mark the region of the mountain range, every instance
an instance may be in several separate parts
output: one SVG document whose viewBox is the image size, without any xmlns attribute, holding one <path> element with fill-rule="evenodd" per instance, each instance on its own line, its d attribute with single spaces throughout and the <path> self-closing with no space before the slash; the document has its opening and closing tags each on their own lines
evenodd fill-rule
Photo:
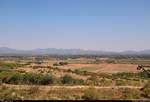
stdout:
<svg viewBox="0 0 150 102">
<path fill-rule="evenodd" d="M 40 55 L 47 54 L 54 55 L 52 54 L 59 55 L 87 55 L 85 54 L 92 55 L 114 55 L 118 54 L 123 55 L 144 55 L 142 54 L 146 55 L 150 55 L 150 50 L 134 51 L 129 51 L 117 52 L 101 51 L 88 50 L 74 49 L 60 49 L 52 48 L 42 49 L 26 50 L 21 50 L 5 47 L 0 47 L 0 55 L 9 54 L 25 54 Z"/>
</svg>

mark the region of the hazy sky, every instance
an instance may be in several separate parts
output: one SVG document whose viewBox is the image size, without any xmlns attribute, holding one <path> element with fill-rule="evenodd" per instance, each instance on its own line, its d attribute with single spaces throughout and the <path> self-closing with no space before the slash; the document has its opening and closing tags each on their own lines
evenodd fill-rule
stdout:
<svg viewBox="0 0 150 102">
<path fill-rule="evenodd" d="M 137 50 L 150 49 L 150 0 L 0 0 L 0 47 L 8 47 L 20 49 L 48 48 L 65 48 L 69 49 L 71 48 L 80 49 L 101 50 L 112 51 L 133 50 Z"/>
</svg>

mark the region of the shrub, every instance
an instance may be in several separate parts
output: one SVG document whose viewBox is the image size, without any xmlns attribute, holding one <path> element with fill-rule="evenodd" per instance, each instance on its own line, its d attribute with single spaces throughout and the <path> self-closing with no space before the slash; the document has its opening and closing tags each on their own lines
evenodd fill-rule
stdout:
<svg viewBox="0 0 150 102">
<path fill-rule="evenodd" d="M 62 77 L 62 83 L 65 84 L 73 84 L 74 83 L 74 79 L 70 76 L 68 75 L 66 75 Z"/>
<path fill-rule="evenodd" d="M 136 74 L 138 75 L 138 76 L 142 78 L 149 78 L 149 74 L 148 76 L 147 73 L 143 72 L 140 72 Z"/>
<path fill-rule="evenodd" d="M 44 85 L 53 84 L 55 79 L 54 76 L 47 75 L 37 74 L 25 74 L 24 77 L 24 82 L 26 83 L 33 84 Z"/>
<path fill-rule="evenodd" d="M 65 62 L 59 62 L 59 65 L 63 65 L 61 66 L 66 65 L 69 63 Z"/>
<path fill-rule="evenodd" d="M 87 73 L 87 71 L 81 71 L 77 69 L 76 70 L 75 68 L 74 73 L 82 75 L 86 75 Z"/>
<path fill-rule="evenodd" d="M 58 63 L 54 63 L 53 66 L 59 66 L 59 64 Z"/>
<path fill-rule="evenodd" d="M 25 74 L 14 72 L 2 72 L 4 73 L 0 73 L 0 78 L 3 83 L 14 84 L 32 84 L 30 85 L 34 84 L 43 85 L 54 84 L 54 82 L 56 78 L 54 76 L 50 75 L 35 74 L 31 73 L 25 73 Z"/>
<path fill-rule="evenodd" d="M 69 64 L 66 62 L 60 62 L 58 63 L 54 63 L 53 66 L 61 66 Z"/>
<path fill-rule="evenodd" d="M 72 72 L 72 70 L 70 69 L 68 69 L 67 72 Z"/>
<path fill-rule="evenodd" d="M 74 84 L 78 85 L 82 85 L 86 83 L 83 82 L 85 81 L 81 79 L 75 79 L 74 82 Z"/>
<path fill-rule="evenodd" d="M 0 73 L 0 79 L 2 83 L 9 83 L 11 78 L 15 73 L 16 75 L 16 72 L 6 72 L 4 71 Z"/>
<path fill-rule="evenodd" d="M 38 74 L 29 73 L 25 73 L 24 75 L 23 73 L 23 83 L 26 84 L 38 84 L 38 82 L 40 75 Z"/>
<path fill-rule="evenodd" d="M 143 72 L 135 73 L 121 72 L 123 73 L 117 73 L 112 75 L 113 78 L 119 78 L 117 77 L 121 78 L 125 78 L 123 79 L 130 78 L 148 78 L 147 74 Z"/>
<path fill-rule="evenodd" d="M 12 75 L 8 81 L 8 83 L 17 84 L 21 83 L 22 81 L 22 75 L 19 73 L 14 73 L 16 74 Z"/>
<path fill-rule="evenodd" d="M 38 78 L 39 82 L 39 84 L 43 85 L 54 84 L 55 78 L 55 77 L 51 75 L 52 76 L 48 75 L 43 75 L 45 76 L 41 76 L 39 80 Z"/>
<path fill-rule="evenodd" d="M 73 71 L 77 74 L 82 74 L 80 73 L 82 72 L 77 69 L 76 69 Z"/>
<path fill-rule="evenodd" d="M 7 68 L 12 69 L 17 66 L 15 65 L 17 64 L 8 63 L 0 63 L 0 67 L 3 68 Z"/>
</svg>

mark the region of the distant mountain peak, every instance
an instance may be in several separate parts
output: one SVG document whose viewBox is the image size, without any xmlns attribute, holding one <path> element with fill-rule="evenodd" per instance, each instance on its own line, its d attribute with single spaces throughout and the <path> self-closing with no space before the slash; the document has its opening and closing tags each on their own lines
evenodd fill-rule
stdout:
<svg viewBox="0 0 150 102">
<path fill-rule="evenodd" d="M 74 55 L 91 54 L 91 55 L 95 54 L 93 55 L 107 55 L 120 54 L 124 55 L 125 54 L 131 54 L 129 55 L 134 54 L 146 54 L 150 55 L 150 50 L 134 51 L 130 50 L 121 52 L 117 52 L 101 51 L 88 50 L 76 49 L 65 49 L 59 48 L 61 49 L 55 48 L 47 48 L 43 49 L 45 48 L 42 49 L 40 48 L 32 50 L 21 50 L 5 47 L 0 47 L 0 54 L 54 54 L 65 55 L 63 54 L 68 55 L 66 54 L 71 55 L 69 54 Z"/>
</svg>

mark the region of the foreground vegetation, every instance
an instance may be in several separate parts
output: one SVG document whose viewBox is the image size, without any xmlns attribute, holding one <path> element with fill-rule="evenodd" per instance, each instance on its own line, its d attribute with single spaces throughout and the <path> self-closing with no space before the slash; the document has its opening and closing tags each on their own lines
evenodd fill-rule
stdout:
<svg viewBox="0 0 150 102">
<path fill-rule="evenodd" d="M 61 77 L 57 77 L 49 73 L 50 74 L 45 74 L 27 73 L 21 73 L 14 71 L 3 71 L 1 72 L 0 73 L 0 82 L 3 83 L 9 84 L 24 85 L 58 85 L 87 85 L 104 86 L 123 86 L 127 85 L 134 86 L 142 86 L 150 80 L 150 79 L 143 75 L 145 75 L 146 74 L 139 72 L 141 73 L 119 73 L 110 75 L 106 75 L 92 76 L 86 80 L 73 78 L 72 76 L 68 75 L 67 74 Z"/>
<path fill-rule="evenodd" d="M 97 89 L 93 86 L 90 87 L 86 89 L 82 88 L 66 88 L 68 87 L 60 88 L 54 88 L 42 90 L 40 87 L 41 86 L 32 86 L 31 84 L 29 88 L 22 88 L 20 87 L 19 89 L 15 88 L 12 88 L 4 85 L 0 85 L 0 99 L 7 99 L 12 100 L 10 99 L 17 100 L 31 100 L 36 99 L 40 100 L 42 99 L 47 100 L 51 99 L 49 100 L 94 100 L 109 99 L 113 100 L 114 99 L 150 99 L 149 95 L 150 89 L 149 87 L 145 86 L 142 90 L 140 89 L 130 89 L 126 88 L 114 89 L 112 88 L 108 89 Z"/>
<path fill-rule="evenodd" d="M 43 75 L 43 74 L 27 73 L 11 72 L 12 71 L 8 72 L 4 71 L 0 73 L 0 81 L 1 83 L 14 84 L 21 84 L 36 85 L 56 85 L 61 84 L 59 85 L 65 84 L 65 85 L 69 84 L 70 85 L 74 85 L 78 84 L 79 85 L 83 84 L 83 80 L 75 79 L 70 76 L 66 75 L 60 78 L 58 78 L 54 76 L 49 74 Z"/>
<path fill-rule="evenodd" d="M 136 73 L 130 72 L 107 73 L 93 72 L 99 68 L 95 67 L 94 68 L 88 67 L 84 67 L 77 69 L 71 70 L 73 69 L 61 69 L 61 67 L 66 67 L 70 64 L 82 64 L 80 63 L 89 64 L 94 64 L 94 65 L 102 63 L 113 64 L 121 63 L 132 64 L 149 63 L 150 59 L 149 58 L 138 60 L 139 59 L 117 58 L 112 58 L 104 61 L 95 57 L 93 57 L 89 60 L 84 59 L 82 62 L 78 59 L 69 56 L 69 58 L 72 58 L 70 62 L 67 57 L 62 56 L 61 58 L 57 56 L 55 59 L 51 59 L 48 57 L 21 57 L 12 57 L 0 58 L 0 99 L 38 99 L 69 100 L 88 100 L 111 99 L 150 99 L 150 78 L 143 72 L 134 72 Z M 64 88 L 45 89 L 47 90 L 41 89 L 42 86 L 46 87 L 47 86 L 61 86 Z M 89 86 L 89 88 L 66 88 L 70 86 Z M 113 86 L 132 86 L 133 88 L 113 88 Z M 29 88 L 12 88 L 13 85 L 18 85 L 15 87 L 21 87 L 20 85 L 26 86 L 28 84 Z M 97 89 L 94 87 L 110 87 L 109 89 L 105 88 Z M 25 68 L 34 70 L 28 73 Z M 50 66 L 48 61 L 53 60 Z M 18 69 L 24 68 L 26 70 L 18 70 Z M 134 88 L 135 87 L 141 87 L 139 88 Z M 33 71 L 39 71 L 38 72 Z"/>
</svg>

